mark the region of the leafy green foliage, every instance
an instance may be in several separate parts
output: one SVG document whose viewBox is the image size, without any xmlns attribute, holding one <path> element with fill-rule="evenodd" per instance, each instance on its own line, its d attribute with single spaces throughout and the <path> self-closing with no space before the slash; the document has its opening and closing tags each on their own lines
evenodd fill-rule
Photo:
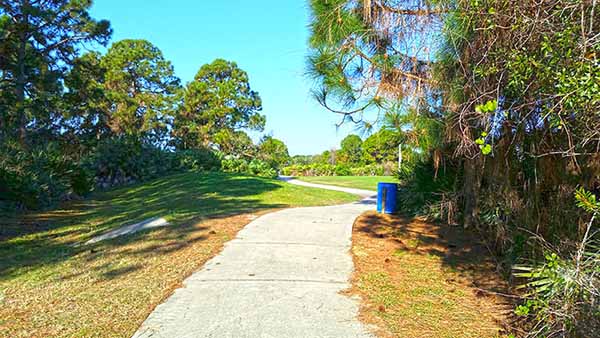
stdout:
<svg viewBox="0 0 600 338">
<path fill-rule="evenodd" d="M 250 160 L 242 159 L 238 159 L 230 157 L 223 159 L 222 164 L 222 168 L 224 172 L 233 173 L 252 175 L 269 178 L 273 178 L 277 177 L 277 172 L 269 163 L 256 159 Z"/>
<path fill-rule="evenodd" d="M 526 283 L 521 286 L 529 291 L 525 296 L 526 302 L 518 306 L 515 311 L 519 316 L 529 317 L 534 322 L 531 331 L 539 335 L 569 337 L 590 336 L 600 331 L 600 278 L 597 273 L 600 269 L 600 253 L 594 225 L 595 218 L 600 210 L 600 205 L 597 201 L 595 194 L 580 188 L 575 194 L 579 207 L 593 215 L 587 226 L 586 231 L 575 254 L 569 257 L 563 255 L 546 244 L 546 251 L 543 262 L 532 266 L 524 265 L 515 266 L 515 276 L 526 279 Z"/>
<path fill-rule="evenodd" d="M 251 89 L 247 73 L 242 70 L 233 62 L 218 59 L 209 64 L 202 66 L 196 75 L 193 81 L 188 84 L 184 92 L 183 105 L 179 108 L 174 127 L 175 145 L 183 150 L 198 147 L 208 147 L 214 145 L 224 152 L 228 149 L 224 146 L 237 131 L 244 129 L 262 131 L 265 124 L 265 116 L 258 114 L 262 109 L 262 104 L 259 94 Z"/>
<path fill-rule="evenodd" d="M 87 43 L 95 43 L 106 44 L 111 34 L 110 24 L 103 20 L 99 21 L 92 19 L 88 12 L 92 1 L 70 0 L 42 1 L 11 1 L 0 1 L 0 32 L 3 38 L 0 42 L 0 72 L 2 76 L 0 102 L 0 137 L 18 138 L 22 146 L 31 141 L 28 137 L 29 130 L 52 129 L 56 127 L 57 110 L 61 107 L 62 81 L 66 72 L 81 45 Z"/>
<path fill-rule="evenodd" d="M 235 156 L 239 156 L 250 159 L 256 157 L 259 149 L 245 131 L 231 131 L 223 130 L 214 136 L 213 143 L 219 145 L 219 151 L 224 154 L 230 154 Z"/>
<path fill-rule="evenodd" d="M 108 98 L 105 88 L 106 69 L 102 65 L 102 55 L 97 52 L 89 52 L 73 60 L 73 66 L 65 79 L 66 92 L 63 97 L 65 104 L 63 115 L 66 121 L 65 133 L 78 139 L 83 149 L 93 148 L 100 139 L 112 136 L 111 125 L 111 116 L 110 107 L 111 103 Z"/>
<path fill-rule="evenodd" d="M 340 162 L 356 165 L 361 163 L 362 159 L 363 151 L 362 147 L 363 143 L 362 139 L 357 135 L 349 135 L 341 141 L 341 148 L 339 152 Z"/>
<path fill-rule="evenodd" d="M 398 148 L 400 140 L 396 131 L 387 128 L 383 128 L 369 136 L 364 142 L 358 135 L 350 135 L 342 140 L 340 150 L 328 150 L 319 155 L 309 156 L 296 156 L 291 160 L 292 164 L 283 168 L 283 174 L 297 176 L 375 176 L 392 175 L 397 172 Z"/>
<path fill-rule="evenodd" d="M 577 201 L 577 206 L 589 213 L 593 213 L 595 214 L 600 213 L 600 201 L 598 201 L 596 197 L 593 193 L 582 188 L 576 190 L 575 197 Z"/>
<path fill-rule="evenodd" d="M 143 181 L 163 176 L 169 173 L 184 170 L 210 170 L 219 169 L 221 165 L 219 160 L 215 154 L 209 150 L 198 149 L 174 152 L 166 151 L 149 144 L 138 143 L 135 139 L 124 137 L 102 140 L 91 155 L 84 159 L 87 167 L 94 172 L 97 182 L 100 186 L 105 188 L 113 186 Z"/>
<path fill-rule="evenodd" d="M 318 155 L 295 155 L 291 157 L 290 161 L 290 165 L 305 165 L 310 164 L 316 162 L 316 159 Z"/>
<path fill-rule="evenodd" d="M 486 113 L 488 114 L 496 112 L 498 108 L 498 101 L 496 100 L 491 100 L 489 101 L 488 101 L 484 104 L 478 105 L 476 106 L 475 111 L 478 113 L 482 113 L 482 114 Z"/>
<path fill-rule="evenodd" d="M 84 195 L 91 191 L 93 187 L 92 175 L 80 164 L 76 162 L 70 157 L 62 153 L 56 144 L 51 143 L 43 147 L 33 149 L 29 152 L 21 152 L 19 146 L 7 144 L 2 146 L 0 150 L 0 206 L 11 207 L 21 207 L 32 209 L 49 206 L 58 199 Z"/>
<path fill-rule="evenodd" d="M 383 128 L 366 139 L 362 145 L 363 153 L 363 162 L 368 164 L 390 162 L 396 162 L 398 159 L 398 151 L 400 143 L 400 140 L 394 132 Z"/>
<path fill-rule="evenodd" d="M 483 155 L 489 155 L 492 151 L 492 146 L 488 143 L 487 142 L 488 133 L 482 131 L 481 136 L 481 137 L 475 140 L 475 143 L 480 146 L 479 147 Z"/>
<path fill-rule="evenodd" d="M 147 41 L 143 40 L 123 40 L 113 44 L 101 61 L 101 66 L 106 70 L 104 88 L 106 96 L 110 103 L 109 113 L 111 130 L 117 135 L 133 136 L 139 140 L 146 140 L 158 144 L 165 141 L 168 131 L 167 126 L 172 123 L 176 99 L 176 94 L 179 88 L 179 79 L 175 77 L 173 67 L 169 61 L 165 60 L 160 50 Z"/>
<path fill-rule="evenodd" d="M 395 172 L 396 167 L 392 166 L 375 164 L 372 165 L 356 166 L 351 167 L 344 164 L 333 165 L 322 163 L 314 163 L 310 164 L 295 164 L 282 168 L 283 175 L 294 176 L 307 176 L 305 177 L 314 176 L 379 176 L 390 175 Z"/>
<path fill-rule="evenodd" d="M 448 223 L 454 223 L 458 212 L 456 205 L 455 192 L 457 181 L 459 178 L 453 165 L 449 163 L 437 171 L 432 160 L 426 161 L 417 161 L 409 170 L 400 170 L 399 180 L 404 183 L 400 186 L 399 205 L 401 211 L 409 214 L 424 215 L 435 219 L 449 221 Z"/>
<path fill-rule="evenodd" d="M 259 156 L 262 160 L 268 163 L 272 167 L 277 169 L 287 164 L 290 160 L 288 149 L 284 142 L 280 140 L 276 139 L 272 137 L 264 137 L 260 142 L 258 146 Z"/>
</svg>

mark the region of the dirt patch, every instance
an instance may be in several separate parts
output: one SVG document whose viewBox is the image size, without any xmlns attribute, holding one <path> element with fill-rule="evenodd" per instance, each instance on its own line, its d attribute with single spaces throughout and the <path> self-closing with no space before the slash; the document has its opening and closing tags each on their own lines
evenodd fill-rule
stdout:
<svg viewBox="0 0 600 338">
<path fill-rule="evenodd" d="M 187 225 L 163 228 L 102 242 L 83 249 L 74 257 L 47 268 L 41 268 L 22 276 L 0 282 L 0 337 L 130 337 L 155 307 L 170 295 L 176 288 L 180 287 L 183 280 L 221 250 L 225 242 L 235 237 L 236 233 L 257 216 L 267 212 L 263 212 L 201 221 Z"/>
<path fill-rule="evenodd" d="M 350 293 L 362 297 L 361 316 L 363 321 L 374 326 L 379 337 L 500 337 L 506 334 L 506 325 L 512 316 L 512 298 L 503 295 L 508 293 L 508 286 L 496 272 L 494 263 L 484 245 L 460 227 L 441 226 L 422 220 L 369 212 L 359 217 L 354 225 L 352 250 L 355 267 Z"/>
</svg>

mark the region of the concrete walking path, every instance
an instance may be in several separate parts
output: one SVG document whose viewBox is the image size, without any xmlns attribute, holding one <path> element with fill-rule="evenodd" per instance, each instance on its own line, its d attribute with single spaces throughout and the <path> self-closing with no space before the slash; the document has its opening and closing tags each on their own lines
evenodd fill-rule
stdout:
<svg viewBox="0 0 600 338">
<path fill-rule="evenodd" d="M 366 199 L 360 202 L 338 206 L 313 207 L 288 209 L 265 215 L 253 221 L 240 231 L 235 239 L 227 243 L 222 253 L 207 262 L 202 269 L 185 280 L 184 285 L 162 304 L 157 307 L 135 334 L 134 338 L 149 337 L 174 337 L 257 338 L 261 337 L 286 338 L 372 338 L 365 326 L 357 320 L 358 301 L 341 294 L 342 290 L 349 288 L 349 279 L 354 267 L 350 254 L 352 227 L 354 220 L 363 212 L 374 208 L 372 199 Z"/>
<path fill-rule="evenodd" d="M 332 190 L 350 193 L 364 198 L 368 198 L 376 196 L 376 191 L 365 190 L 361 189 L 350 188 L 337 186 L 328 185 L 312 183 L 307 182 L 296 179 L 291 176 L 279 176 L 279 180 L 285 181 L 289 183 L 302 186 Z"/>
</svg>

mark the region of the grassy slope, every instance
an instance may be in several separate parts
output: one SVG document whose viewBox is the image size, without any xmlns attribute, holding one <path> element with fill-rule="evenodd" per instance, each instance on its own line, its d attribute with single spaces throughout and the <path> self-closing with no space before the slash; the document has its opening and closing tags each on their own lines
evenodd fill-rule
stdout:
<svg viewBox="0 0 600 338">
<path fill-rule="evenodd" d="M 377 189 L 377 184 L 380 182 L 385 182 L 398 183 L 398 181 L 395 177 L 387 176 L 325 176 L 323 177 L 298 177 L 300 180 L 312 183 L 324 184 L 361 189 L 376 191 Z"/>
<path fill-rule="evenodd" d="M 189 275 L 220 250 L 223 244 L 254 217 L 249 213 L 261 213 L 267 210 L 286 207 L 334 204 L 356 200 L 354 196 L 343 193 L 301 187 L 274 180 L 214 173 L 207 174 L 185 173 L 138 185 L 98 194 L 87 200 L 71 202 L 56 210 L 30 214 L 18 219 L 3 222 L 0 246 L 0 336 L 22 337 L 39 336 L 98 336 L 129 337 L 151 310 Z M 94 236 L 121 225 L 134 223 L 152 217 L 165 217 L 173 226 L 127 236 L 85 247 L 77 246 Z"/>
</svg>

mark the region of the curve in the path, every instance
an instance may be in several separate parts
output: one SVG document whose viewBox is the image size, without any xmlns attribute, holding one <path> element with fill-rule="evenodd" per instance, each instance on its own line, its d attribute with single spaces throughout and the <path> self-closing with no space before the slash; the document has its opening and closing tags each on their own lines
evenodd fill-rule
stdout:
<svg viewBox="0 0 600 338">
<path fill-rule="evenodd" d="M 357 319 L 358 301 L 339 293 L 349 287 L 349 279 L 354 267 L 350 253 L 353 220 L 362 213 L 373 208 L 372 200 L 367 199 L 347 205 L 288 209 L 265 215 L 253 221 L 240 231 L 235 239 L 227 243 L 222 253 L 207 262 L 203 268 L 185 280 L 182 287 L 155 309 L 135 334 L 134 338 L 149 337 L 176 337 L 255 338 L 259 337 L 294 338 L 367 338 L 372 336 L 364 325 Z"/>
<path fill-rule="evenodd" d="M 374 191 L 359 189 L 344 187 L 330 185 L 311 183 L 299 180 L 291 176 L 279 176 L 278 179 L 292 184 L 309 187 L 345 192 L 359 196 L 363 198 L 367 198 L 371 199 L 376 196 L 376 191 Z"/>
</svg>

